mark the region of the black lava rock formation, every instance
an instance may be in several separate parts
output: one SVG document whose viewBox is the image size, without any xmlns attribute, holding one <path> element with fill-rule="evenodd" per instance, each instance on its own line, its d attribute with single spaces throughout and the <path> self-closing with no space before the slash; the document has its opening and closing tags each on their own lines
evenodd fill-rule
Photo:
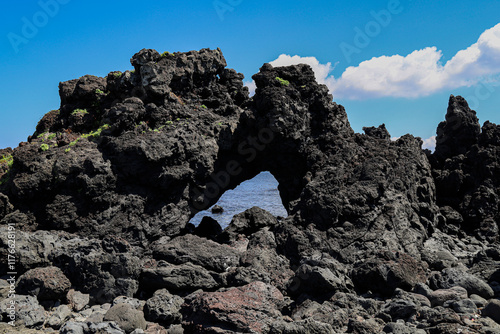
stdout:
<svg viewBox="0 0 500 334">
<path fill-rule="evenodd" d="M 53 315 L 46 319 L 32 296 L 21 296 L 25 311 L 20 321 L 34 328 L 49 327 L 64 333 L 107 331 L 168 330 L 172 333 L 346 333 L 492 333 L 500 330 L 497 316 L 479 317 L 480 309 L 494 310 L 500 295 L 499 208 L 500 184 L 500 126 L 487 122 L 482 126 L 463 98 L 451 96 L 445 122 L 438 124 L 436 152 L 421 150 L 422 139 L 408 134 L 392 142 L 385 126 L 363 128 L 365 135 L 352 131 L 344 107 L 335 103 L 326 86 L 317 83 L 312 70 L 307 64 L 275 68 L 266 63 L 254 77 L 257 88 L 252 98 L 243 84 L 243 75 L 227 67 L 220 49 L 160 54 L 145 48 L 131 58 L 134 71 L 112 72 L 105 78 L 86 76 L 59 84 L 61 107 L 46 114 L 37 125 L 35 133 L 17 148 L 0 150 L 0 238 L 2 257 L 7 258 L 9 247 L 8 227 L 16 229 L 16 268 L 23 286 Z M 266 170 L 274 174 L 288 217 L 280 220 L 256 206 L 234 217 L 233 222 L 223 232 L 213 219 L 195 228 L 188 221 L 198 212 L 215 204 L 224 192 Z M 37 275 L 50 266 L 69 290 L 67 298 Z M 61 307 L 54 310 L 57 300 L 74 305 L 75 294 L 89 299 L 73 311 L 73 322 Z M 27 286 L 30 279 L 44 284 L 44 294 Z M 121 309 L 134 316 L 123 320 L 116 314 Z M 0 312 L 7 321 L 7 307 L 0 303 Z M 2 261 L 1 274 L 13 271 Z M 113 303 L 109 312 L 104 303 Z"/>
</svg>

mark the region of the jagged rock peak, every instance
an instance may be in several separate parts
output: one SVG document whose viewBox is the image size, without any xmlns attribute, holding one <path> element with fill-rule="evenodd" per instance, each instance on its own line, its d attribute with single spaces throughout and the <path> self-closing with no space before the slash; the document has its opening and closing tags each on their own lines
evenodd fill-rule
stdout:
<svg viewBox="0 0 500 334">
<path fill-rule="evenodd" d="M 365 133 L 368 136 L 381 139 L 391 139 L 390 134 L 386 128 L 385 125 L 386 124 L 382 124 L 378 127 L 363 127 L 362 129 Z"/>
<path fill-rule="evenodd" d="M 464 154 L 473 145 L 477 143 L 480 132 L 480 124 L 475 111 L 469 108 L 467 101 L 461 96 L 456 96 L 451 95 L 449 101 L 447 112 L 444 121 L 440 123 L 437 129 L 436 148 L 436 156 L 443 159 L 460 154 Z"/>
<path fill-rule="evenodd" d="M 309 65 L 301 64 L 283 67 L 273 67 L 271 64 L 267 63 L 261 67 L 259 72 L 252 77 L 255 80 L 257 88 L 269 86 L 283 86 L 288 87 L 291 83 L 297 87 L 301 87 L 308 84 L 313 84 L 317 85 L 313 70 Z M 269 72 L 275 74 L 274 76 L 268 76 Z"/>
<path fill-rule="evenodd" d="M 500 126 L 486 121 L 481 129 L 475 111 L 470 109 L 464 98 L 451 96 L 445 122 L 439 123 L 436 151 L 430 158 L 433 168 L 433 173 L 438 195 L 437 200 L 438 205 L 442 206 L 445 219 L 441 228 L 449 233 L 454 230 L 454 225 L 460 224 L 462 229 L 469 233 L 473 233 L 480 239 L 492 241 L 498 240 L 498 224 L 500 212 L 498 205 L 500 190 L 498 176 L 500 172 L 498 160 L 500 147 Z"/>
<path fill-rule="evenodd" d="M 139 115 L 139 121 L 158 123 L 157 121 L 149 119 L 148 115 L 166 114 L 166 110 L 177 104 L 189 109 L 203 110 L 208 108 L 221 115 L 237 115 L 236 107 L 248 100 L 248 88 L 243 85 L 243 74 L 226 68 L 227 64 L 220 49 L 170 53 L 166 52 L 161 54 L 155 50 L 143 49 L 134 55 L 130 61 L 135 70 L 125 72 L 115 71 L 111 72 L 104 78 L 90 75 L 60 83 L 59 90 L 61 104 L 59 109 L 46 114 L 39 123 L 33 137 L 37 137 L 46 132 L 56 133 L 58 132 L 87 133 L 96 129 L 110 119 L 109 110 L 114 109 L 124 109 L 120 105 L 132 98 L 140 99 L 143 106 L 148 106 L 148 113 Z M 128 113 L 120 112 L 122 122 Z M 64 140 L 73 141 L 73 137 Z M 164 108 L 158 112 L 158 107 Z"/>
</svg>

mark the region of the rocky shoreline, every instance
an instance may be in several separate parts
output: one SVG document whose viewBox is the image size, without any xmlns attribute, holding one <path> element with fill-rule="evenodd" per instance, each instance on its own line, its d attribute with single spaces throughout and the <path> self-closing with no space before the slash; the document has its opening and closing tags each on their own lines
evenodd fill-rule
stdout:
<svg viewBox="0 0 500 334">
<path fill-rule="evenodd" d="M 317 84 L 310 66 L 300 65 L 274 68 L 266 63 L 254 77 L 257 93 L 250 98 L 241 74 L 227 67 L 220 49 L 172 53 L 143 49 L 131 58 L 135 71 L 112 72 L 105 78 L 86 76 L 59 84 L 61 107 L 43 116 L 33 135 L 15 149 L 0 149 L 0 240 L 1 272 L 0 333 L 383 333 L 500 333 L 500 249 L 499 245 L 500 199 L 500 127 L 487 121 L 481 128 L 475 113 L 461 96 L 451 96 L 444 121 L 438 125 L 436 152 L 421 149 L 422 139 L 408 134 L 392 142 L 384 125 L 364 129 L 365 135 L 352 131 L 343 107 L 333 102 L 326 86 Z M 279 219 L 257 206 L 233 217 L 231 224 L 223 231 L 215 220 L 205 219 L 196 227 L 189 223 L 190 217 L 216 203 L 221 194 L 263 171 L 270 171 L 279 183 L 279 193 L 289 217 Z"/>
</svg>

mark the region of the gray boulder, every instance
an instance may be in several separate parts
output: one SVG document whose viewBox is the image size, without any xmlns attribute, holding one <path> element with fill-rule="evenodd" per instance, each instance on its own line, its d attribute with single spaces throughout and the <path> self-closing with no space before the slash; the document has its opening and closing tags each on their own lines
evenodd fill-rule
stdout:
<svg viewBox="0 0 500 334">
<path fill-rule="evenodd" d="M 291 322 L 279 321 L 272 323 L 269 330 L 269 334 L 296 334 L 300 333 L 321 334 L 336 334 L 331 325 L 326 323 L 320 322 L 313 319 L 307 319 L 307 320 Z"/>
<path fill-rule="evenodd" d="M 267 227 L 272 227 L 278 223 L 277 219 L 272 214 L 265 210 L 258 207 L 253 207 L 241 213 L 235 215 L 232 219 L 230 223 L 223 232 L 219 238 L 222 240 L 227 241 L 234 240 L 239 234 L 243 234 L 249 236 L 257 231 L 262 228 Z"/>
<path fill-rule="evenodd" d="M 189 234 L 178 237 L 171 240 L 161 239 L 153 244 L 153 252 L 155 259 L 164 260 L 174 264 L 183 264 L 189 262 L 193 264 L 201 266 L 209 270 L 220 272 L 224 272 L 230 267 L 234 267 L 238 266 L 240 258 L 240 253 L 233 248 L 227 245 L 223 245 L 213 241 L 194 235 Z"/>
<path fill-rule="evenodd" d="M 71 316 L 72 314 L 70 308 L 66 305 L 61 305 L 55 309 L 51 314 L 46 323 L 47 326 L 57 329 L 61 327 Z"/>
<path fill-rule="evenodd" d="M 469 294 L 476 294 L 487 299 L 494 297 L 494 291 L 488 284 L 481 279 L 469 273 L 457 268 L 446 268 L 440 272 L 434 273 L 429 280 L 431 289 L 448 289 L 455 286 L 460 286 L 466 289 Z"/>
<path fill-rule="evenodd" d="M 136 309 L 131 305 L 124 303 L 113 305 L 104 316 L 104 321 L 113 321 L 117 323 L 119 327 L 125 331 L 126 333 L 130 333 L 136 329 L 146 329 L 146 321 L 143 312 Z"/>
<path fill-rule="evenodd" d="M 144 269 L 141 278 L 141 282 L 146 289 L 156 290 L 165 288 L 172 291 L 194 291 L 198 289 L 212 289 L 219 286 L 219 284 L 213 277 L 208 270 L 200 266 L 189 263 L 178 265 L 172 265 L 148 269 Z"/>
<path fill-rule="evenodd" d="M 178 296 L 170 294 L 166 289 L 162 289 L 155 292 L 154 296 L 147 300 L 144 309 L 145 318 L 149 321 L 159 323 L 163 325 L 170 325 L 176 323 L 180 323 L 182 319 L 182 316 L 180 312 L 182 304 L 184 303 L 184 299 Z"/>
<path fill-rule="evenodd" d="M 274 234 L 268 228 L 264 228 L 250 236 L 246 250 L 241 256 L 240 266 L 234 269 L 229 271 L 229 280 L 231 284 L 240 285 L 245 285 L 255 281 L 259 281 L 273 285 L 283 291 L 284 291 L 293 275 L 293 271 L 290 268 L 290 261 L 284 256 L 279 254 L 276 250 L 277 246 Z"/>
<path fill-rule="evenodd" d="M 383 329 L 384 334 L 385 333 L 400 334 L 426 334 L 425 330 L 407 326 L 402 323 L 398 323 L 393 322 L 386 324 L 386 325 Z"/>
<path fill-rule="evenodd" d="M 468 298 L 468 294 L 466 289 L 460 286 L 454 286 L 448 289 L 439 289 L 434 291 L 424 284 L 418 284 L 415 288 L 415 292 L 422 295 L 426 297 L 430 300 L 432 306 L 443 306 L 444 303 L 451 300 L 451 301 L 455 300 L 456 301 Z"/>
<path fill-rule="evenodd" d="M 145 304 L 145 301 L 136 298 L 125 296 L 119 296 L 114 299 L 111 306 L 114 306 L 120 304 L 128 304 L 132 306 L 135 309 L 142 311 Z"/>
<path fill-rule="evenodd" d="M 397 253 L 385 252 L 376 257 L 362 261 L 355 265 L 352 274 L 352 280 L 358 290 L 363 291 L 370 291 L 380 293 L 386 295 L 391 295 L 397 287 L 405 290 L 411 290 L 416 284 L 425 282 L 427 278 L 426 273 L 427 265 L 423 262 L 416 259 L 408 254 L 402 253 Z"/>
<path fill-rule="evenodd" d="M 80 322 L 68 321 L 60 328 L 59 333 L 62 334 L 126 334 L 115 322 L 106 322 L 92 323 Z"/>
<path fill-rule="evenodd" d="M 14 321 L 17 326 L 25 326 L 29 328 L 39 326 L 43 324 L 47 318 L 43 307 L 39 305 L 37 298 L 33 296 L 16 295 L 13 299 L 9 298 L 5 299 L 0 302 L 0 312 L 5 320 L 3 321 Z M 15 305 L 15 312 L 12 312 L 12 305 Z M 14 300 L 15 304 L 10 303 Z"/>
<path fill-rule="evenodd" d="M 297 294 L 298 292 L 303 293 L 307 293 L 313 295 L 323 295 L 334 292 L 347 290 L 345 283 L 336 273 L 331 271 L 329 268 L 325 268 L 303 264 L 296 270 L 295 275 L 290 281 L 289 290 L 292 293 Z"/>
<path fill-rule="evenodd" d="M 471 297 L 470 298 L 475 304 L 478 308 L 483 308 L 488 302 L 488 301 L 480 296 L 473 294 L 469 296 Z"/>
<path fill-rule="evenodd" d="M 89 303 L 90 299 L 90 295 L 88 294 L 84 294 L 80 292 L 73 289 L 70 289 L 67 294 L 66 298 L 68 302 L 72 309 L 76 312 L 78 312 L 85 308 Z"/>
<path fill-rule="evenodd" d="M 444 303 L 443 307 L 448 307 L 452 309 L 457 313 L 468 314 L 474 314 L 478 312 L 478 309 L 474 302 L 470 299 L 463 299 L 461 300 L 452 300 Z"/>
<path fill-rule="evenodd" d="M 400 319 L 406 319 L 413 315 L 417 312 L 417 306 L 412 301 L 401 299 L 393 299 L 386 302 L 386 303 L 382 308 L 382 312 L 390 315 L 393 320 Z"/>
</svg>

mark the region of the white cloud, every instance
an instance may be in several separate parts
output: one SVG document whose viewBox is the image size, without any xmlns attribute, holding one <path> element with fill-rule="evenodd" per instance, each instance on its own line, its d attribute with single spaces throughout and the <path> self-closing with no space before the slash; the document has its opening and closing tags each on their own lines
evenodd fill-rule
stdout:
<svg viewBox="0 0 500 334">
<path fill-rule="evenodd" d="M 254 80 L 250 81 L 248 81 L 244 82 L 244 86 L 248 87 L 250 95 L 251 96 L 253 96 L 255 94 L 256 84 Z"/>
<path fill-rule="evenodd" d="M 441 52 L 434 47 L 415 51 L 405 57 L 398 55 L 388 57 L 384 56 L 365 61 L 360 64 L 356 67 L 348 67 L 339 79 L 335 80 L 333 85 L 329 87 L 336 97 L 355 99 L 360 98 L 372 98 L 388 96 L 397 97 L 415 97 L 428 95 L 442 87 L 443 83 L 442 70 L 439 64 L 439 60 L 442 56 Z"/>
<path fill-rule="evenodd" d="M 274 66 L 283 66 L 302 63 L 308 64 L 312 67 L 318 82 L 327 85 L 335 98 L 360 99 L 387 97 L 394 97 L 413 98 L 430 95 L 444 89 L 452 89 L 460 87 L 475 85 L 483 78 L 500 72 L 500 23 L 494 27 L 483 32 L 476 43 L 464 50 L 460 51 L 444 65 L 440 62 L 443 56 L 442 52 L 435 47 L 428 47 L 421 50 L 417 50 L 405 56 L 398 55 L 375 57 L 362 63 L 355 67 L 348 67 L 338 79 L 330 74 L 334 67 L 330 63 L 322 64 L 314 57 L 291 56 L 282 54 L 275 60 L 270 63 Z"/>
<path fill-rule="evenodd" d="M 436 146 L 436 136 L 431 136 L 430 138 L 424 139 L 423 138 L 423 143 L 422 148 L 424 149 L 428 149 L 432 151 L 434 151 Z"/>
</svg>

